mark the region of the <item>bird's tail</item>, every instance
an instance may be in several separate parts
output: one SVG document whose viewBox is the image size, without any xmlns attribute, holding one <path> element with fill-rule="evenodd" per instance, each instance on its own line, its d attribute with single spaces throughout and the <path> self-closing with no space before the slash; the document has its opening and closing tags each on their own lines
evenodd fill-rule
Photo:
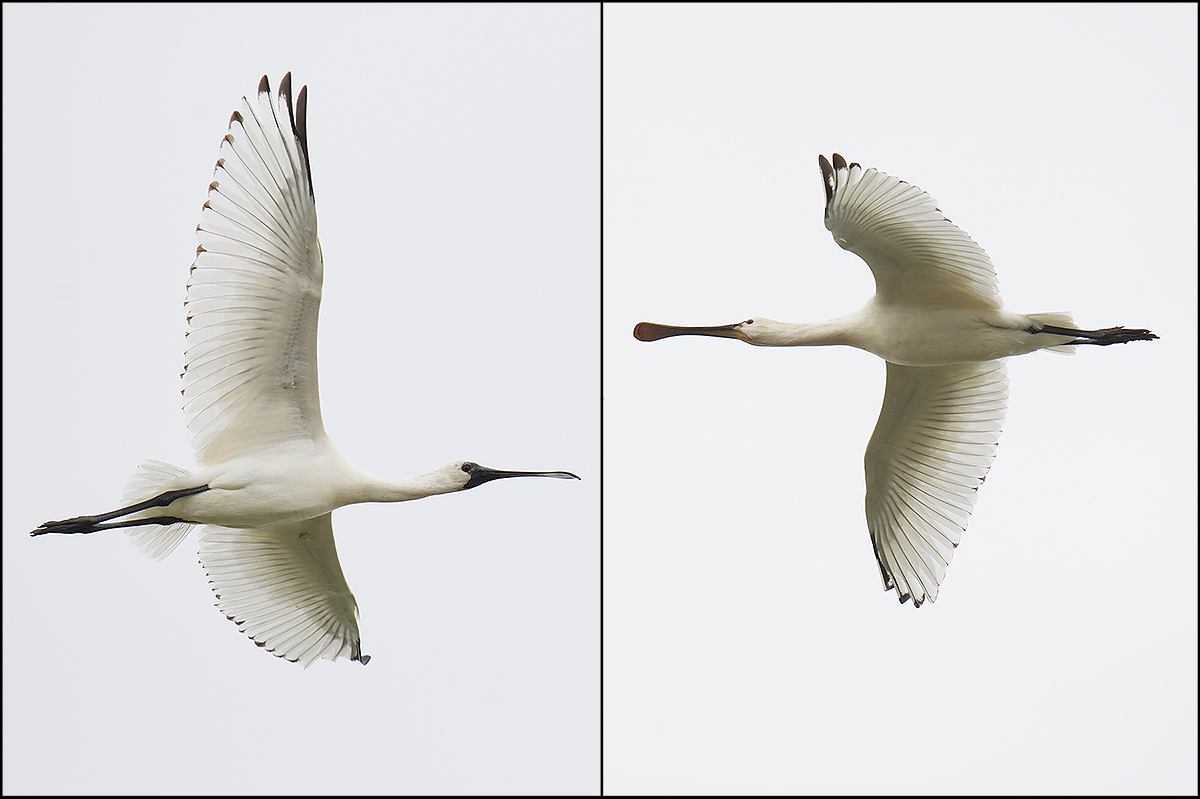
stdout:
<svg viewBox="0 0 1200 799">
<path fill-rule="evenodd" d="M 1042 313 L 1026 314 L 1029 318 L 1046 326 L 1075 329 L 1076 325 L 1070 312 L 1046 312 Z M 1071 342 L 1044 348 L 1051 352 L 1067 355 L 1074 355 L 1076 351 L 1075 345 Z"/>
<path fill-rule="evenodd" d="M 140 465 L 126 487 L 123 501 L 123 505 L 131 505 L 163 494 L 177 478 L 188 475 L 188 471 L 160 461 L 148 460 Z M 196 525 L 192 523 L 179 522 L 168 525 L 148 524 L 125 528 L 131 543 L 153 560 L 161 560 L 177 548 L 183 539 Z"/>
</svg>

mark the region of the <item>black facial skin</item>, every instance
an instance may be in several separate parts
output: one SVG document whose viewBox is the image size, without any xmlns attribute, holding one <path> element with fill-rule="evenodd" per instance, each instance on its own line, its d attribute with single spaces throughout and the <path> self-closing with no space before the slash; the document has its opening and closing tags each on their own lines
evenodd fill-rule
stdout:
<svg viewBox="0 0 1200 799">
<path fill-rule="evenodd" d="M 484 467 L 472 462 L 467 462 L 462 465 L 462 470 L 470 476 L 467 482 L 461 490 L 469 489 L 493 480 L 512 477 L 532 476 L 549 477 L 564 479 L 581 479 L 576 475 L 570 472 L 560 471 L 538 472 L 497 470 Z"/>
</svg>

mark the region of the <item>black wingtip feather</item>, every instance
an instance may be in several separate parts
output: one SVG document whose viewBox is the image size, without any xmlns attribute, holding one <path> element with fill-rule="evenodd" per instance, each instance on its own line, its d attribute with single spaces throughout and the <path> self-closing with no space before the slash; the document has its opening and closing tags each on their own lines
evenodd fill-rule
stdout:
<svg viewBox="0 0 1200 799">
<path fill-rule="evenodd" d="M 832 164 L 835 170 L 847 168 L 847 161 L 839 154 L 834 152 Z"/>
<path fill-rule="evenodd" d="M 268 78 L 266 75 L 263 75 L 260 81 L 258 88 L 258 93 L 261 94 L 265 93 L 269 94 L 270 90 Z"/>
<path fill-rule="evenodd" d="M 821 170 L 825 192 L 826 200 L 826 217 L 828 217 L 828 206 L 832 199 L 836 186 L 834 170 L 830 163 L 823 154 L 819 154 L 819 166 Z"/>
<path fill-rule="evenodd" d="M 279 94 L 280 99 L 284 100 L 289 119 L 289 123 L 293 136 L 298 138 L 291 88 L 291 73 L 287 72 L 280 85 Z"/>
<path fill-rule="evenodd" d="M 307 85 L 301 87 L 296 107 L 296 123 L 298 136 L 305 161 L 306 172 L 308 177 L 311 195 L 313 190 L 313 186 L 308 148 L 306 119 L 307 113 Z"/>
<path fill-rule="evenodd" d="M 307 104 L 307 85 L 301 88 L 297 102 L 293 104 L 291 81 L 292 72 L 288 71 L 282 79 L 279 90 L 279 97 L 285 101 L 292 133 L 298 142 L 303 156 L 305 169 L 309 184 L 310 196 L 314 196 L 310 162 L 308 150 L 306 118 Z"/>
</svg>

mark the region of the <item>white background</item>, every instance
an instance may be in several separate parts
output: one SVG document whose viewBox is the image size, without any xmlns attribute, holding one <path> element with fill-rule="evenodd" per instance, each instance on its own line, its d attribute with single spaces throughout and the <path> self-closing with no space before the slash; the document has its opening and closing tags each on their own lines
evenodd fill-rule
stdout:
<svg viewBox="0 0 1200 799">
<path fill-rule="evenodd" d="M 599 786 L 599 11 L 597 7 L 4 6 L 4 793 L 354 793 L 595 792 Z M 515 480 L 401 505 L 354 506 L 334 513 L 340 561 L 360 606 L 362 639 L 371 664 L 318 662 L 306 671 L 258 650 L 216 611 L 191 540 L 161 564 L 143 557 L 119 534 L 28 537 L 44 520 L 113 509 L 137 463 L 149 457 L 192 466 L 180 402 L 184 285 L 196 244 L 194 231 L 230 114 L 266 73 L 274 89 L 287 70 L 309 87 L 308 132 L 326 276 L 321 312 L 320 373 L 325 427 L 350 459 L 374 474 L 405 478 L 462 458 L 503 469 L 574 470 L 583 481 Z"/>
<path fill-rule="evenodd" d="M 609 6 L 604 11 L 605 788 L 608 793 L 1195 793 L 1196 789 L 1196 6 Z M 916 610 L 883 591 L 864 522 L 862 457 L 883 397 L 884 364 L 870 354 L 846 348 L 762 349 L 725 339 L 677 338 L 642 344 L 630 336 L 635 322 L 723 325 L 761 314 L 778 320 L 817 321 L 859 308 L 874 289 L 866 264 L 836 246 L 825 227 L 817 154 L 835 152 L 921 186 L 992 255 L 1008 307 L 1021 312 L 1071 310 L 1084 327 L 1151 327 L 1162 340 L 1010 360 L 1011 404 L 996 460 L 935 604 Z"/>
</svg>

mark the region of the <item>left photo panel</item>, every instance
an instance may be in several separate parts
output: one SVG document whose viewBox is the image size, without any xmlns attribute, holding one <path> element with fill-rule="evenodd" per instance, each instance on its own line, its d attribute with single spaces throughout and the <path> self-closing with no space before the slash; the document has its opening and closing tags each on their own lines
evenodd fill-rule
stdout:
<svg viewBox="0 0 1200 799">
<path fill-rule="evenodd" d="M 600 5 L 546 6 L 63 7 L 4 6 L 4 708 L 6 793 L 253 793 L 597 794 L 600 789 L 601 536 L 600 519 Z"/>
</svg>

